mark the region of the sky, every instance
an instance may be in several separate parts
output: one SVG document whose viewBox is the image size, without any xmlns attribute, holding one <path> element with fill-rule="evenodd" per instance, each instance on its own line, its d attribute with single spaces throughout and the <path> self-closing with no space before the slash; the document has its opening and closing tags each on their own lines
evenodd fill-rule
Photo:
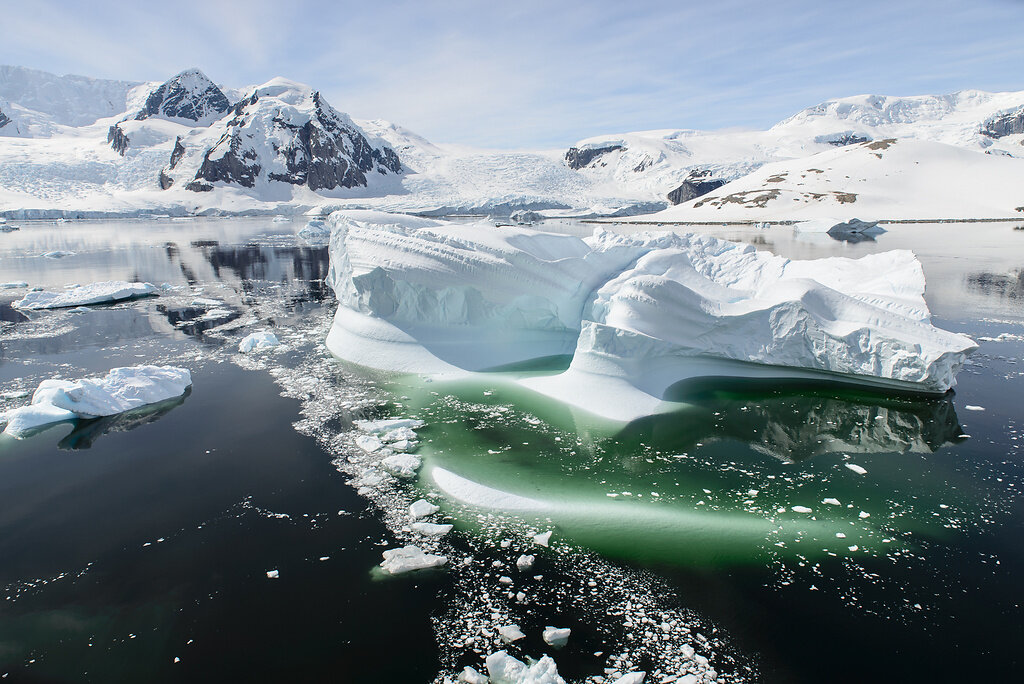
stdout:
<svg viewBox="0 0 1024 684">
<path fill-rule="evenodd" d="M 772 0 L 658 1 L 632 0 L 477 2 L 466 0 L 367 1 L 285 0 L 178 0 L 167 2 L 90 0 L 0 0 L 0 62 L 53 72 L 132 81 L 163 80 L 189 67 L 200 67 L 212 80 L 232 88 L 261 83 L 279 75 L 311 85 L 338 109 L 358 118 L 391 120 L 434 141 L 503 148 L 564 148 L 585 137 L 648 129 L 766 128 L 802 109 L 832 98 L 865 93 L 893 95 L 938 94 L 964 89 L 1024 91 L 1024 0 Z"/>
</svg>

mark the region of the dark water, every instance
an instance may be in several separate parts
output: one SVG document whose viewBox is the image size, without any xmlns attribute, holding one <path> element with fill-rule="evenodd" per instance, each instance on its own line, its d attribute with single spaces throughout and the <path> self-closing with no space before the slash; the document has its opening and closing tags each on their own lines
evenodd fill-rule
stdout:
<svg viewBox="0 0 1024 684">
<path fill-rule="evenodd" d="M 529 655 L 544 650 L 533 629 L 548 623 L 573 626 L 574 636 L 556 659 L 567 679 L 601 674 L 609 634 L 627 638 L 582 603 L 555 590 L 581 576 L 587 552 L 652 578 L 661 593 L 718 633 L 732 655 L 764 682 L 919 681 L 944 678 L 1009 679 L 1021 668 L 1024 532 L 1022 449 L 1024 445 L 1024 233 L 982 223 L 964 245 L 960 226 L 904 226 L 871 241 L 853 244 L 781 230 L 721 229 L 720 234 L 799 258 L 913 247 L 924 263 L 937 325 L 988 338 L 960 378 L 956 394 L 934 401 L 812 388 L 709 385 L 675 413 L 613 430 L 495 383 L 380 387 L 392 403 L 374 412 L 424 416 L 424 474 L 438 467 L 493 488 L 553 505 L 542 517 L 571 552 L 537 561 L 549 584 L 530 588 L 539 598 L 520 615 Z M 141 362 L 181 364 L 193 370 L 193 391 L 183 399 L 134 415 L 58 426 L 23 441 L 0 438 L 0 671 L 13 681 L 262 681 L 427 682 L 458 665 L 480 662 L 443 643 L 442 623 L 462 616 L 457 598 L 479 593 L 453 570 L 379 581 L 369 571 L 396 539 L 376 506 L 356 494 L 322 442 L 292 428 L 312 403 L 286 397 L 265 367 L 247 369 L 231 362 L 238 337 L 257 327 L 275 328 L 290 347 L 271 365 L 292 368 L 320 345 L 319 332 L 302 337 L 335 306 L 322 281 L 328 266 L 325 247 L 294 238 L 295 226 L 237 218 L 218 221 L 33 225 L 0 237 L 0 281 L 24 280 L 48 288 L 120 277 L 170 285 L 160 297 L 81 312 L 22 314 L 8 306 L 24 290 L 0 290 L 0 392 L 32 388 L 45 376 L 79 377 Z M 447 504 L 458 529 L 452 547 L 490 561 L 504 551 L 484 543 L 489 523 Z M 340 371 L 331 381 L 340 395 L 365 396 L 367 385 Z M 775 511 L 799 504 L 814 508 L 813 517 Z M 58 261 L 37 256 L 57 248 L 77 253 Z M 729 675 L 743 671 L 705 651 Z M 427 474 L 413 487 L 437 493 Z M 324 424 L 341 432 L 351 414 Z M 215 307 L 230 313 L 209 320 Z"/>
</svg>

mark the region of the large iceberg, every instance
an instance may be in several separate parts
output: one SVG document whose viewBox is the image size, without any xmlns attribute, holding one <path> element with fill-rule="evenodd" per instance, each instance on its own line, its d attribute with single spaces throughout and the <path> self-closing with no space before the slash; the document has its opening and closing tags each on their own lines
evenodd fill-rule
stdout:
<svg viewBox="0 0 1024 684">
<path fill-rule="evenodd" d="M 585 239 L 509 226 L 455 223 L 368 212 L 337 212 L 332 215 L 331 268 L 328 279 L 340 303 L 326 344 L 335 355 L 360 365 L 392 371 L 437 374 L 490 370 L 545 357 L 572 355 L 567 371 L 520 380 L 529 388 L 610 419 L 627 420 L 656 412 L 684 381 L 721 376 L 843 382 L 938 395 L 950 389 L 967 355 L 977 347 L 969 338 L 933 327 L 924 297 L 925 279 L 921 265 L 910 251 L 894 251 L 861 257 L 796 261 L 709 236 L 663 232 L 623 235 L 600 230 Z"/>
<path fill-rule="evenodd" d="M 46 425 L 81 418 L 89 419 L 119 414 L 153 404 L 182 396 L 191 385 L 190 372 L 186 369 L 168 366 L 136 366 L 114 368 L 105 377 L 74 380 L 51 379 L 42 381 L 32 396 L 30 404 L 9 411 L 2 417 L 7 423 L 4 432 L 15 437 L 21 437 Z"/>
</svg>

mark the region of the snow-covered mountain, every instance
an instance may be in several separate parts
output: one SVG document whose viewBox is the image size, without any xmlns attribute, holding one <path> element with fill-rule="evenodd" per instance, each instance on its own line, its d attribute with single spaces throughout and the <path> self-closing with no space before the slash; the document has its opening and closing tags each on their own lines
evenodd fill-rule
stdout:
<svg viewBox="0 0 1024 684">
<path fill-rule="evenodd" d="M 880 166 L 868 164 L 856 190 L 862 219 L 893 217 L 864 213 L 897 171 L 908 178 L 907 193 L 926 187 L 971 187 L 956 153 L 1024 158 L 1024 92 L 998 93 L 967 91 L 942 96 L 890 97 L 866 95 L 832 100 L 804 110 L 764 131 L 658 130 L 587 138 L 564 150 L 525 151 L 487 150 L 431 142 L 399 125 L 382 120 L 356 121 L 330 106 L 315 89 L 279 77 L 258 86 L 231 88 L 216 84 L 197 69 L 188 69 L 164 82 L 134 83 L 52 75 L 18 67 L 0 67 L 0 213 L 10 216 L 82 216 L 212 212 L 323 212 L 340 208 L 363 208 L 423 214 L 482 213 L 501 216 L 523 208 L 554 216 L 622 216 L 665 209 L 677 220 L 705 220 L 712 204 L 700 198 L 755 191 L 770 177 L 759 171 L 782 163 L 789 179 L 821 164 L 806 159 L 888 139 L 940 143 L 944 151 L 904 155 L 901 148 Z M 712 213 L 717 221 L 734 214 L 755 220 L 786 215 L 832 209 L 825 200 L 755 207 L 732 201 Z M 999 174 L 1016 179 L 1017 161 L 970 164 L 978 178 L 994 177 L 988 188 L 1003 188 Z M 986 214 L 1024 203 L 988 193 L 967 199 L 986 198 Z M 948 207 L 958 217 L 980 205 L 966 201 Z M 802 180 L 792 192 L 829 193 Z M 924 194 L 903 196 L 904 204 L 931 201 Z M 831 184 L 842 185 L 849 179 L 828 177 Z M 918 173 L 933 166 L 943 173 Z M 896 169 L 903 162 L 915 168 Z"/>
<path fill-rule="evenodd" d="M 677 206 L 635 220 L 658 222 L 688 221 L 701 222 L 797 220 L 832 217 L 847 218 L 854 216 L 872 220 L 979 219 L 1024 217 L 1024 159 L 986 153 L 978 149 L 923 140 L 887 138 L 845 146 L 806 157 L 767 164 L 745 176 Z"/>
</svg>

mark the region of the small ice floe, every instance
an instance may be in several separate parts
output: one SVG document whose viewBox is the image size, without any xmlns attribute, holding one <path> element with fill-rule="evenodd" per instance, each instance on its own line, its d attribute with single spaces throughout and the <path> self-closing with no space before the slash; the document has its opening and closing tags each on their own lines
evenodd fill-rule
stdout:
<svg viewBox="0 0 1024 684">
<path fill-rule="evenodd" d="M 375 435 L 358 435 L 355 440 L 357 446 L 365 452 L 370 453 L 377 451 L 382 447 L 382 441 Z"/>
<path fill-rule="evenodd" d="M 57 259 L 68 257 L 77 255 L 74 251 L 60 250 L 55 250 L 43 254 L 42 256 L 46 258 Z"/>
<path fill-rule="evenodd" d="M 858 474 L 863 475 L 867 473 L 866 469 L 858 465 L 850 463 L 845 463 L 845 467 L 854 472 Z"/>
<path fill-rule="evenodd" d="M 317 242 L 326 242 L 331 237 L 331 230 L 322 219 L 311 219 L 298 233 L 299 236 L 307 240 Z"/>
<path fill-rule="evenodd" d="M 205 322 L 216 321 L 230 318 L 234 313 L 231 309 L 225 308 L 215 308 L 210 310 L 197 320 Z"/>
<path fill-rule="evenodd" d="M 384 457 L 381 462 L 383 469 L 397 477 L 408 479 L 414 477 L 421 464 L 421 459 L 415 455 L 402 453 L 397 453 Z"/>
<path fill-rule="evenodd" d="M 513 624 L 511 625 L 501 626 L 497 630 L 501 639 L 506 643 L 510 643 L 526 637 L 520 628 L 519 625 Z"/>
<path fill-rule="evenodd" d="M 805 506 L 797 506 L 792 506 L 790 510 L 797 513 L 811 513 L 812 509 Z"/>
<path fill-rule="evenodd" d="M 14 399 L 23 398 L 28 396 L 32 393 L 27 390 L 14 390 L 16 391 L 11 391 L 0 393 L 0 399 Z"/>
<path fill-rule="evenodd" d="M 550 626 L 546 626 L 542 633 L 542 637 L 545 643 L 556 648 L 561 648 L 565 646 L 570 636 L 571 632 L 571 628 L 558 628 Z"/>
<path fill-rule="evenodd" d="M 259 331 L 250 334 L 245 337 L 239 342 L 238 349 L 241 353 L 259 352 L 268 350 L 277 347 L 281 344 L 275 334 L 268 331 Z"/>
<path fill-rule="evenodd" d="M 104 281 L 80 286 L 60 292 L 42 291 L 32 291 L 11 305 L 16 309 L 31 310 L 66 308 L 119 301 L 151 295 L 156 292 L 156 287 L 149 283 L 118 281 Z"/>
<path fill-rule="evenodd" d="M 191 300 L 190 305 L 196 307 L 222 307 L 224 303 L 220 300 L 207 298 L 198 297 Z"/>
<path fill-rule="evenodd" d="M 105 377 L 74 380 L 43 380 L 35 391 L 29 405 L 8 411 L 5 415 L 7 425 L 4 432 L 15 437 L 21 437 L 40 427 L 77 418 L 94 418 L 113 415 L 182 396 L 191 384 L 191 377 L 188 370 L 169 366 L 136 366 L 112 369 Z"/>
<path fill-rule="evenodd" d="M 516 565 L 519 570 L 524 572 L 532 568 L 534 564 L 535 560 L 535 555 L 522 555 L 516 560 Z"/>
<path fill-rule="evenodd" d="M 985 411 L 985 408 L 981 406 L 977 405 L 966 405 L 965 404 L 964 409 L 970 411 Z"/>
<path fill-rule="evenodd" d="M 870 513 L 868 513 L 864 511 L 860 511 L 858 517 L 861 519 L 865 519 L 870 517 Z"/>
<path fill-rule="evenodd" d="M 444 566 L 447 562 L 447 556 L 426 553 L 416 546 L 409 545 L 404 547 L 384 551 L 382 555 L 384 560 L 379 566 L 387 573 L 395 575 L 417 570 Z"/>
<path fill-rule="evenodd" d="M 489 684 L 489 678 L 470 666 L 465 666 L 462 672 L 460 673 L 457 681 L 463 684 Z"/>
<path fill-rule="evenodd" d="M 409 510 L 410 517 L 415 520 L 428 516 L 440 510 L 438 506 L 429 502 L 424 499 L 420 499 L 410 505 Z"/>
<path fill-rule="evenodd" d="M 11 282 L 0 283 L 0 289 L 17 289 L 24 288 L 28 287 L 28 283 L 23 281 L 15 281 Z"/>
<path fill-rule="evenodd" d="M 355 426 L 362 431 L 369 433 L 386 433 L 396 429 L 406 427 L 412 429 L 423 427 L 424 423 L 422 420 L 407 418 L 395 418 L 370 421 L 362 420 L 358 420 L 354 422 Z"/>
<path fill-rule="evenodd" d="M 645 681 L 646 673 L 644 672 L 636 672 L 627 674 L 615 680 L 612 684 L 641 684 Z"/>
<path fill-rule="evenodd" d="M 534 543 L 541 546 L 548 547 L 553 532 L 549 530 L 549 531 L 535 535 L 534 535 L 533 539 Z"/>
<path fill-rule="evenodd" d="M 290 218 L 286 216 L 275 216 L 272 221 L 272 222 L 276 223 L 280 223 L 289 222 Z"/>
<path fill-rule="evenodd" d="M 279 570 L 275 569 L 266 572 L 266 574 L 267 578 L 271 579 L 275 579 L 279 578 Z"/>
<path fill-rule="evenodd" d="M 832 505 L 838 506 L 842 504 L 841 503 L 838 499 L 832 498 L 826 498 L 822 500 L 822 503 Z"/>
<path fill-rule="evenodd" d="M 510 655 L 505 651 L 498 651 L 487 656 L 485 663 L 490 679 L 491 684 L 566 684 L 564 679 L 558 675 L 556 662 L 549 656 L 544 656 L 528 665 Z"/>
<path fill-rule="evenodd" d="M 442 537 L 453 529 L 453 525 L 449 524 L 438 524 L 426 522 L 414 522 L 409 527 L 415 532 L 422 535 L 430 537 Z"/>
<path fill-rule="evenodd" d="M 417 435 L 411 428 L 403 426 L 395 429 L 390 430 L 383 434 L 382 439 L 384 442 L 393 443 L 403 441 L 416 441 Z"/>
</svg>

